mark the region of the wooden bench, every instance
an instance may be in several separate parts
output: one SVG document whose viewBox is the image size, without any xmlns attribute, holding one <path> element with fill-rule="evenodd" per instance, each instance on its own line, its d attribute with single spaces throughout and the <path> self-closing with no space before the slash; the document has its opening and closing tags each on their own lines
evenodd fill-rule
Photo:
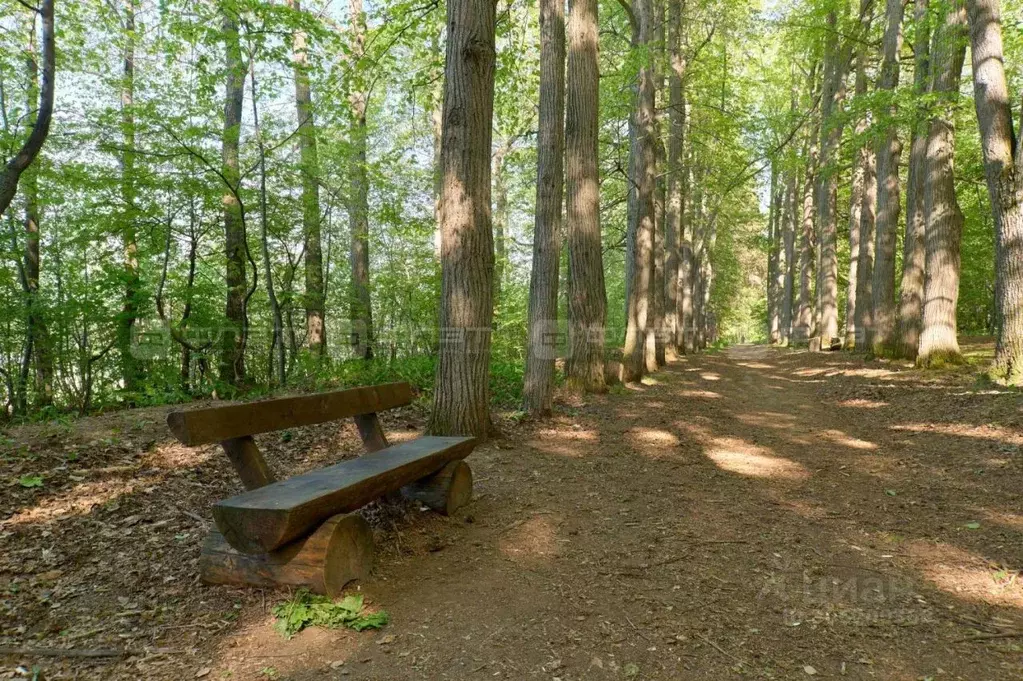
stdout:
<svg viewBox="0 0 1023 681">
<path fill-rule="evenodd" d="M 247 491 L 216 503 L 213 513 L 216 527 L 203 545 L 200 561 L 201 578 L 208 583 L 260 586 L 305 586 L 316 592 L 335 596 L 347 582 L 366 576 L 373 565 L 372 532 L 364 519 L 353 511 L 394 491 L 447 515 L 471 500 L 472 474 L 464 460 L 477 444 L 473 437 L 427 437 L 389 446 L 376 413 L 408 404 L 413 396 L 408 383 L 395 383 L 319 394 L 169 413 L 167 420 L 170 431 L 187 446 L 220 443 Z M 254 435 L 341 419 L 353 417 L 367 453 L 358 458 L 277 481 L 254 441 Z"/>
</svg>

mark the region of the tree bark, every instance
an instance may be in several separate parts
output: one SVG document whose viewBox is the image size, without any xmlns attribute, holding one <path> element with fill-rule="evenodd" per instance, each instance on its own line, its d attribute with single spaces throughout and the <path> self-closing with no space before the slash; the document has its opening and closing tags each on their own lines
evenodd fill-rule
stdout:
<svg viewBox="0 0 1023 681">
<path fill-rule="evenodd" d="M 295 97 L 298 126 L 298 141 L 301 165 L 303 238 L 305 266 L 305 298 L 306 334 L 305 345 L 315 356 L 322 357 L 326 355 L 325 303 L 322 254 L 322 242 L 319 197 L 319 169 L 315 119 L 308 70 L 307 37 L 304 30 L 296 30 L 292 36 Z M 300 0 L 289 0 L 290 5 L 297 14 L 301 12 Z"/>
<path fill-rule="evenodd" d="M 991 371 L 993 377 L 1012 385 L 1023 384 L 1023 143 L 1015 138 L 1007 81 L 1004 69 L 999 0 L 968 0 L 975 104 L 980 131 L 984 164 L 995 229 L 997 307 L 999 326 L 995 358 Z"/>
<path fill-rule="evenodd" d="M 596 0 L 571 0 L 568 27 L 568 61 L 566 87 L 566 147 L 567 231 L 569 254 L 569 317 L 570 355 L 568 365 L 568 381 L 572 388 L 601 393 L 606 389 L 604 375 L 604 351 L 607 302 L 602 260 L 601 235 L 599 216 L 598 125 L 599 78 L 598 61 L 598 8 Z"/>
<path fill-rule="evenodd" d="M 898 327 L 895 331 L 894 302 L 881 301 L 890 306 L 880 311 L 875 304 L 875 315 L 882 315 L 878 320 L 879 337 L 874 340 L 875 351 L 887 351 L 895 356 L 914 360 L 917 355 L 922 318 L 925 258 L 925 234 L 924 179 L 926 171 L 928 124 L 918 113 L 914 118 L 910 146 L 910 155 L 906 196 L 907 214 L 903 250 L 903 266 L 898 313 Z M 930 76 L 930 33 L 928 11 L 928 0 L 915 0 L 914 83 L 914 95 L 920 99 L 928 92 Z M 894 281 L 894 264 L 891 277 Z"/>
<path fill-rule="evenodd" d="M 864 346 L 878 352 L 889 342 L 894 318 L 895 237 L 898 226 L 900 206 L 899 167 L 902 149 L 895 120 L 897 110 L 894 104 L 887 111 L 888 120 L 883 138 L 879 140 L 876 155 L 877 181 L 877 216 L 873 238 L 862 242 L 860 252 L 861 268 L 871 262 L 873 269 L 870 275 L 861 277 L 864 285 L 858 293 L 857 323 L 862 330 L 858 337 Z M 879 90 L 889 93 L 894 92 L 899 83 L 899 59 L 902 43 L 902 24 L 905 6 L 902 0 L 886 0 L 886 28 L 883 41 L 883 57 Z M 874 327 L 875 311 L 882 316 L 880 335 L 875 337 Z"/>
<path fill-rule="evenodd" d="M 440 346 L 429 432 L 439 435 L 471 435 L 485 438 L 490 427 L 489 404 L 489 366 L 493 312 L 494 247 L 491 219 L 491 149 L 494 95 L 496 3 L 489 0 L 450 0 L 447 5 L 448 36 L 445 73 L 443 128 L 441 151 L 443 178 L 441 198 L 442 243 L 442 274 L 440 316 Z"/>
<path fill-rule="evenodd" d="M 780 338 L 780 297 L 777 290 L 777 273 L 779 269 L 780 240 L 779 217 L 779 202 L 777 190 L 778 182 L 778 171 L 776 162 L 772 160 L 771 164 L 768 224 L 768 259 L 767 282 L 768 338 L 770 344 L 777 344 Z"/>
<path fill-rule="evenodd" d="M 129 394 L 136 392 L 141 378 L 141 366 L 132 348 L 132 333 L 138 314 L 140 281 L 135 218 L 135 133 L 134 94 L 136 7 L 136 0 L 126 0 L 123 21 L 124 39 L 121 90 L 121 119 L 122 147 L 120 160 L 122 215 L 120 220 L 125 284 L 124 299 L 121 312 L 117 321 L 118 349 L 120 356 L 123 389 Z"/>
<path fill-rule="evenodd" d="M 29 136 L 17 152 L 7 162 L 0 173 L 0 217 L 5 213 L 16 193 L 20 176 L 32 164 L 42 147 L 48 135 L 52 117 L 55 86 L 55 53 L 54 4 L 53 0 L 42 0 L 39 6 L 39 14 L 42 24 L 42 74 L 38 105 L 33 126 Z"/>
<path fill-rule="evenodd" d="M 653 40 L 655 100 L 653 130 L 655 187 L 654 192 L 654 247 L 653 251 L 654 267 L 651 289 L 652 334 L 648 334 L 648 369 L 654 371 L 666 365 L 665 300 L 666 209 L 667 193 L 665 171 L 666 150 L 663 139 L 663 116 L 661 111 L 667 107 L 664 101 L 666 93 L 664 67 L 666 59 L 666 15 L 665 0 L 653 0 L 653 12 L 654 31 Z M 649 345 L 653 345 L 653 365 L 649 364 Z"/>
<path fill-rule="evenodd" d="M 245 340 L 247 332 L 246 305 L 247 281 L 247 245 L 243 207 L 239 199 L 240 181 L 239 158 L 240 132 L 244 92 L 245 69 L 240 44 L 237 20 L 229 9 L 224 11 L 222 28 L 225 45 L 226 77 L 224 126 L 222 142 L 222 176 L 227 186 L 223 194 L 227 292 L 225 314 L 227 323 L 222 338 L 222 351 L 220 365 L 220 378 L 225 383 L 237 386 L 245 379 Z"/>
<path fill-rule="evenodd" d="M 960 363 L 962 359 L 957 339 L 956 309 L 959 292 L 961 241 L 964 218 L 956 199 L 954 169 L 955 131 L 954 116 L 965 57 L 967 26 L 965 5 L 961 0 L 953 3 L 944 24 L 936 30 L 932 51 L 931 92 L 940 97 L 929 124 L 925 186 L 925 278 L 922 328 L 916 363 L 921 366 L 942 366 L 948 363 Z"/>
<path fill-rule="evenodd" d="M 863 228 L 869 224 L 871 234 L 873 230 L 873 196 L 867 197 L 873 175 L 873 157 L 868 144 L 864 143 L 856 152 L 850 191 L 849 228 L 849 242 L 850 252 L 847 291 L 845 349 L 852 349 L 857 345 L 858 333 L 855 313 L 859 281 L 861 274 L 859 255 L 862 241 L 866 239 Z M 855 93 L 857 97 L 864 97 L 867 92 L 866 59 L 866 45 L 860 44 L 857 49 L 856 60 Z M 865 116 L 856 123 L 855 134 L 860 139 L 868 129 L 868 121 Z M 870 216 L 864 215 L 869 210 Z"/>
<path fill-rule="evenodd" d="M 537 186 L 528 318 L 529 330 L 523 389 L 524 411 L 534 415 L 548 415 L 552 410 L 555 362 L 558 350 L 558 281 L 560 257 L 561 221 L 564 182 L 565 41 L 564 3 L 560 0 L 540 0 L 540 82 L 537 147 Z"/>
<path fill-rule="evenodd" d="M 367 154 L 367 125 L 366 114 L 369 96 L 362 85 L 362 68 L 359 62 L 363 56 L 366 31 L 362 0 L 349 0 L 350 17 L 352 29 L 352 43 L 354 82 L 349 98 L 351 110 L 350 137 L 351 151 L 349 210 L 351 283 L 350 300 L 350 320 L 352 327 L 352 347 L 357 358 L 372 359 L 374 342 L 370 285 L 368 181 Z"/>
<path fill-rule="evenodd" d="M 25 201 L 24 229 L 26 238 L 24 251 L 23 282 L 26 303 L 27 337 L 26 346 L 28 350 L 22 360 L 26 363 L 21 372 L 24 379 L 19 380 L 20 410 L 25 411 L 24 399 L 29 368 L 27 363 L 34 358 L 35 368 L 35 402 L 40 407 L 52 404 L 53 392 L 53 357 L 51 340 L 40 294 L 41 257 L 40 250 L 41 233 L 40 229 L 41 213 L 38 202 L 38 166 L 30 165 L 23 173 L 22 191 Z M 25 56 L 29 82 L 27 108 L 30 112 L 38 105 L 39 91 L 39 66 L 36 54 L 34 30 Z M 30 117 L 27 122 L 30 128 L 35 126 L 35 120 Z"/>
<path fill-rule="evenodd" d="M 665 312 L 664 323 L 666 330 L 671 336 L 671 343 L 677 352 L 685 352 L 683 332 L 684 322 L 681 307 L 682 290 L 680 285 L 681 245 L 683 239 L 684 185 L 683 151 L 685 119 L 685 110 L 683 98 L 683 80 L 685 72 L 685 61 L 682 51 L 682 0 L 668 0 L 668 33 L 670 68 L 669 73 L 669 136 L 667 166 L 667 188 L 665 226 L 665 275 L 664 282 Z"/>
<path fill-rule="evenodd" d="M 633 9 L 638 26 L 636 33 L 635 47 L 645 52 L 644 62 L 640 67 L 636 86 L 635 133 L 632 139 L 634 164 L 632 182 L 635 189 L 635 207 L 628 228 L 634 236 L 633 259 L 629 274 L 631 280 L 627 302 L 627 326 L 623 351 L 625 382 L 637 382 L 648 371 L 656 370 L 656 362 L 653 351 L 653 312 L 651 302 L 653 297 L 655 213 L 654 199 L 656 176 L 655 82 L 651 54 L 654 35 L 654 21 L 652 0 L 634 0 Z"/>
<path fill-rule="evenodd" d="M 782 235 L 783 243 L 783 253 L 782 258 L 785 264 L 782 274 L 781 308 L 780 315 L 781 319 L 779 344 L 785 347 L 789 346 L 792 333 L 794 280 L 796 267 L 795 258 L 795 231 L 799 208 L 797 200 L 798 194 L 796 170 L 789 170 L 786 174 L 786 201 Z"/>
<path fill-rule="evenodd" d="M 794 334 L 796 341 L 807 342 L 814 330 L 814 294 L 813 287 L 815 267 L 815 193 L 818 155 L 817 151 L 816 132 L 811 130 L 808 154 L 807 172 L 804 180 L 800 229 L 800 247 L 799 270 L 800 281 L 798 311 Z"/>
</svg>

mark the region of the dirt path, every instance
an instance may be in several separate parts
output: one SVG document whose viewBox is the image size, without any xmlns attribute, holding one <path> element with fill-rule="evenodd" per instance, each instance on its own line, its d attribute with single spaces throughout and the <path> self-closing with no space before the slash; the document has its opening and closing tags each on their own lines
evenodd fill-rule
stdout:
<svg viewBox="0 0 1023 681">
<path fill-rule="evenodd" d="M 508 425 L 504 436 L 472 455 L 477 498 L 456 517 L 381 518 L 379 568 L 360 589 L 393 617 L 381 633 L 306 631 L 287 643 L 271 630 L 267 609 L 281 595 L 198 585 L 193 575 L 202 517 L 233 483 L 215 451 L 175 449 L 155 433 L 130 479 L 162 471 L 109 499 L 96 480 L 97 504 L 89 506 L 73 495 L 21 496 L 4 505 L 0 533 L 0 589 L 7 583 L 1 645 L 47 645 L 74 630 L 78 646 L 108 647 L 119 640 L 147 653 L 111 664 L 44 662 L 51 678 L 368 679 L 777 679 L 990 680 L 1023 678 L 1022 512 L 1019 493 L 1023 415 L 1019 394 L 993 390 L 962 374 L 934 378 L 840 354 L 816 355 L 740 347 L 674 363 L 649 384 L 593 399 L 542 425 Z M 309 467 L 350 447 L 350 437 L 317 429 L 271 451 L 276 466 Z M 73 546 L 70 533 L 90 529 L 106 539 L 98 547 Z M 411 412 L 389 422 L 393 435 L 407 435 L 418 423 Z M 145 503 L 151 495 L 175 494 L 177 514 Z M 39 445 L 39 432 L 19 435 L 42 460 L 57 444 Z M 109 485 L 127 484 L 115 471 L 104 479 Z M 57 553 L 52 566 L 38 551 Z M 6 461 L 8 476 L 24 472 Z"/>
</svg>

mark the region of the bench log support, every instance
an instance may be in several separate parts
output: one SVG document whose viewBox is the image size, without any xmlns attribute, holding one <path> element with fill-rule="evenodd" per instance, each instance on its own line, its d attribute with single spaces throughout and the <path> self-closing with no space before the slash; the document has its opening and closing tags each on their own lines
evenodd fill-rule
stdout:
<svg viewBox="0 0 1023 681">
<path fill-rule="evenodd" d="M 438 472 L 405 486 L 400 490 L 403 496 L 423 504 L 429 508 L 444 515 L 450 515 L 471 501 L 473 480 L 471 469 L 465 461 L 459 460 L 448 463 Z"/>
<path fill-rule="evenodd" d="M 212 530 L 202 547 L 199 566 L 201 579 L 208 584 L 223 584 L 271 588 L 283 585 L 309 588 L 312 592 L 333 597 L 339 595 L 346 583 L 369 576 L 374 560 L 374 548 L 372 532 L 367 522 L 357 514 L 340 514 L 330 518 L 308 536 L 269 554 L 249 554 L 241 553 L 232 548 L 218 531 Z"/>
</svg>

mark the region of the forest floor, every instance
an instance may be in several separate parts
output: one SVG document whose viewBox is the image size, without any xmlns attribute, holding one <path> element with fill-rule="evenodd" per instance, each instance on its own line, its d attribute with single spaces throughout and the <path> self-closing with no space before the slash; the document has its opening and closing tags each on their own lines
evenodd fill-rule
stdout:
<svg viewBox="0 0 1023 681">
<path fill-rule="evenodd" d="M 0 474 L 0 648 L 124 649 L 127 656 L 109 659 L 60 658 L 0 653 L 0 677 L 38 665 L 44 679 L 289 679 L 562 679 L 769 679 L 990 680 L 1023 678 L 1023 452 L 1023 397 L 977 380 L 971 370 L 933 374 L 842 353 L 818 354 L 744 346 L 675 361 L 645 384 L 559 406 L 559 416 L 542 424 L 500 420 L 503 433 L 469 457 L 476 479 L 474 500 L 453 518 L 411 509 L 369 509 L 378 537 L 377 568 L 358 589 L 392 619 L 381 632 L 307 630 L 287 642 L 273 630 L 270 608 L 288 594 L 202 585 L 196 577 L 198 554 L 214 501 L 239 490 L 233 474 L 217 447 L 191 449 L 172 443 L 163 423 L 167 409 L 136 410 L 63 423 L 23 426 L 6 432 Z M 308 469 L 359 451 L 354 427 L 344 423 L 259 439 L 276 471 Z M 423 428 L 423 408 L 410 407 L 384 419 L 393 441 L 412 437 Z M 991 346 L 973 343 L 967 348 L 980 358 Z M 42 475 L 41 486 L 21 486 L 31 475 Z"/>
</svg>

